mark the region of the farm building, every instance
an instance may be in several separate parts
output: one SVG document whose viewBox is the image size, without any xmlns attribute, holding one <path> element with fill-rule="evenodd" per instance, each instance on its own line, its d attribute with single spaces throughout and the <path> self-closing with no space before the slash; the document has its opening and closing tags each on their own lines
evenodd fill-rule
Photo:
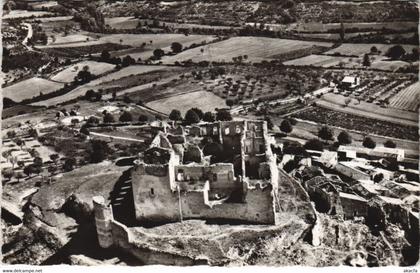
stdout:
<svg viewBox="0 0 420 273">
<path fill-rule="evenodd" d="M 343 80 L 341 82 L 341 87 L 344 89 L 349 90 L 353 90 L 359 86 L 360 84 L 360 78 L 356 76 L 345 76 Z"/>
<path fill-rule="evenodd" d="M 394 148 L 380 147 L 376 147 L 372 149 L 362 147 L 350 146 L 341 145 L 338 149 L 338 154 L 340 158 L 356 158 L 379 159 L 383 158 L 388 159 L 395 159 L 402 162 L 405 157 L 405 151 L 402 149 Z"/>
</svg>

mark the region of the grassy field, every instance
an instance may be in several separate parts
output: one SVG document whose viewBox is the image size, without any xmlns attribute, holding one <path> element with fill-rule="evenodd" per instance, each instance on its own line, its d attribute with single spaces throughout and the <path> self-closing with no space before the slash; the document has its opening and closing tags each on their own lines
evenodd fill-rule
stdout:
<svg viewBox="0 0 420 273">
<path fill-rule="evenodd" d="M 84 66 L 88 66 L 91 73 L 95 75 L 99 75 L 105 73 L 114 69 L 116 65 L 100 62 L 88 61 L 85 61 L 81 62 L 66 68 L 52 77 L 51 76 L 51 80 L 66 83 L 72 82 L 77 74 L 82 70 Z"/>
<path fill-rule="evenodd" d="M 325 54 L 331 54 L 338 53 L 342 55 L 347 55 L 345 56 L 353 55 L 360 56 L 370 52 L 370 49 L 374 46 L 380 51 L 382 55 L 384 55 L 388 49 L 395 45 L 389 44 L 342 44 L 338 48 L 330 49 L 332 50 L 326 52 Z M 407 52 L 411 52 L 412 49 L 417 47 L 413 45 L 402 45 Z"/>
<path fill-rule="evenodd" d="M 105 24 L 110 26 L 112 28 L 120 30 L 133 29 L 135 29 L 140 21 L 140 20 L 134 17 L 113 17 L 111 18 L 105 18 Z"/>
<path fill-rule="evenodd" d="M 328 68 L 336 67 L 337 68 L 341 67 L 344 68 L 363 68 L 363 57 L 345 57 L 341 56 L 319 55 L 312 54 L 312 55 L 307 56 L 284 62 L 285 65 L 298 66 L 310 66 Z M 374 55 L 376 56 L 370 56 L 371 64 L 370 68 L 387 71 L 394 71 L 402 67 L 410 65 L 409 63 L 404 61 L 396 60 L 390 61 L 387 57 Z"/>
<path fill-rule="evenodd" d="M 174 109 L 180 110 L 183 116 L 186 112 L 193 107 L 197 107 L 203 110 L 204 112 L 209 111 L 213 111 L 217 108 L 223 108 L 227 107 L 225 100 L 209 92 L 203 91 L 197 91 L 199 92 L 194 92 L 172 96 L 170 97 L 157 100 L 147 103 L 147 106 L 155 110 L 168 114 Z"/>
<path fill-rule="evenodd" d="M 347 29 L 354 28 L 365 29 L 380 30 L 384 28 L 388 29 L 397 30 L 405 30 L 408 28 L 414 28 L 418 26 L 418 22 L 403 21 L 399 22 L 364 22 L 344 23 L 344 28 Z M 298 25 L 294 28 L 298 31 L 322 32 L 327 31 L 333 30 L 340 29 L 340 23 L 330 23 L 326 24 L 312 23 L 302 23 Z"/>
<path fill-rule="evenodd" d="M 341 62 L 346 62 L 350 58 L 344 57 L 329 56 L 323 55 L 310 55 L 304 57 L 284 62 L 285 65 L 299 66 L 303 66 L 310 65 L 320 67 L 331 67 L 336 66 Z"/>
<path fill-rule="evenodd" d="M 37 96 L 41 94 L 47 94 L 53 92 L 63 87 L 65 84 L 53 82 L 45 79 L 35 77 L 30 79 L 26 80 L 20 82 L 5 88 L 3 88 L 2 92 L 3 96 L 11 99 L 17 102 Z"/>
<path fill-rule="evenodd" d="M 257 37 L 235 37 L 223 41 L 185 51 L 177 55 L 163 58 L 163 63 L 174 63 L 176 60 L 180 62 L 190 60 L 190 59 L 195 62 L 205 61 L 232 62 L 232 58 L 234 57 L 247 55 L 247 61 L 259 62 L 263 60 L 269 60 L 276 59 L 276 55 L 281 54 L 300 49 L 310 48 L 315 45 L 329 47 L 333 45 L 331 43 L 319 42 L 312 42 L 292 40 Z"/>
<path fill-rule="evenodd" d="M 417 110 L 419 106 L 420 94 L 420 82 L 418 82 L 414 84 L 401 91 L 390 99 L 390 106 L 393 108 L 410 111 L 415 111 Z"/>
<path fill-rule="evenodd" d="M 53 15 L 52 13 L 44 11 L 36 11 L 18 10 L 14 10 L 12 12 L 11 10 L 8 14 L 4 14 L 2 17 L 4 19 L 11 19 L 26 18 L 34 16 L 35 17 L 43 16 L 48 15 Z"/>
</svg>

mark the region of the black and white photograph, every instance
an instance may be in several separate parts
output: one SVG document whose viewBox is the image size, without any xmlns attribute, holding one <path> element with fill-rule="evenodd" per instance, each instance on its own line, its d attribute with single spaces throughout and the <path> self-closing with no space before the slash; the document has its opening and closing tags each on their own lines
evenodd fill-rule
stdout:
<svg viewBox="0 0 420 273">
<path fill-rule="evenodd" d="M 108 273 L 128 269 L 144 270 L 150 266 L 162 266 L 167 272 L 192 267 L 197 272 L 258 266 L 276 270 L 305 268 L 324 269 L 335 267 L 380 270 L 395 266 L 394 273 L 418 273 L 420 228 L 419 131 L 419 2 L 415 0 L 28 0 L 3 0 L 1 20 L 2 57 L 1 62 L 1 180 L 1 262 L 4 272 L 56 272 L 81 272 L 101 266 L 109 266 Z M 26 265 L 33 271 L 21 271 Z"/>
</svg>

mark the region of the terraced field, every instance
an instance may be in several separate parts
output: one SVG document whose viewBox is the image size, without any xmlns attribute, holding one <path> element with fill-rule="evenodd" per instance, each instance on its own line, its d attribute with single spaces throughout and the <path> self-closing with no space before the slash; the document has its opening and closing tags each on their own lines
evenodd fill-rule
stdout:
<svg viewBox="0 0 420 273">
<path fill-rule="evenodd" d="M 203 46 L 182 52 L 176 55 L 163 58 L 163 63 L 173 63 L 176 61 L 180 62 L 190 60 L 194 62 L 206 61 L 231 62 L 233 57 L 246 56 L 245 61 L 260 62 L 264 60 L 273 60 L 278 55 L 301 49 L 309 49 L 316 45 L 318 46 L 331 47 L 333 43 L 319 42 L 314 42 L 280 39 L 260 37 L 234 37 L 234 38 Z"/>
<path fill-rule="evenodd" d="M 417 110 L 419 106 L 420 94 L 420 82 L 418 82 L 408 87 L 397 94 L 390 99 L 390 106 L 394 108 L 404 110 L 411 111 L 415 111 Z"/>
</svg>

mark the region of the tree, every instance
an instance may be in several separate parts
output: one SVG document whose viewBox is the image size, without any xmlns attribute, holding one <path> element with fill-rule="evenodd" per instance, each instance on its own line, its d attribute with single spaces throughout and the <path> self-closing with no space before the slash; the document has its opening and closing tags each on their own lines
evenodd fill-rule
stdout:
<svg viewBox="0 0 420 273">
<path fill-rule="evenodd" d="M 80 123 L 79 119 L 75 118 L 73 118 L 72 120 L 71 118 L 71 123 L 73 127 L 74 127 Z"/>
<path fill-rule="evenodd" d="M 110 60 L 111 56 L 109 52 L 107 50 L 103 50 L 101 54 L 101 60 L 106 62 Z"/>
<path fill-rule="evenodd" d="M 91 143 L 89 151 L 90 157 L 90 162 L 93 163 L 97 163 L 101 162 L 106 158 L 110 151 L 110 150 L 107 143 L 105 141 L 101 140 L 92 140 Z"/>
<path fill-rule="evenodd" d="M 25 144 L 25 142 L 21 139 L 19 138 L 15 140 L 15 143 L 22 148 L 22 146 L 26 145 Z"/>
<path fill-rule="evenodd" d="M 304 148 L 307 150 L 311 150 L 322 151 L 324 150 L 324 146 L 322 142 L 318 139 L 314 138 L 309 140 L 304 144 Z"/>
<path fill-rule="evenodd" d="M 377 47 L 376 46 L 372 46 L 370 50 L 370 51 L 372 54 L 376 54 L 378 51 Z"/>
<path fill-rule="evenodd" d="M 190 109 L 195 112 L 198 116 L 201 121 L 204 115 L 203 111 L 200 109 L 196 107 L 194 107 Z"/>
<path fill-rule="evenodd" d="M 190 109 L 190 111 L 189 109 L 185 115 L 185 120 L 186 124 L 192 124 L 197 123 L 201 120 L 200 119 L 198 115 L 194 110 Z"/>
<path fill-rule="evenodd" d="M 9 169 L 11 168 L 7 169 L 6 169 L 2 171 L 2 173 L 3 177 L 9 180 L 11 180 L 11 179 L 14 175 L 15 174 L 13 169 Z"/>
<path fill-rule="evenodd" d="M 346 98 L 344 102 L 346 107 L 347 106 L 351 103 L 351 98 Z"/>
<path fill-rule="evenodd" d="M 334 137 L 333 132 L 331 129 L 326 126 L 323 126 L 318 132 L 318 137 L 320 137 L 322 139 L 327 141 L 328 140 L 333 140 Z"/>
<path fill-rule="evenodd" d="M 34 158 L 33 163 L 34 167 L 42 167 L 43 161 L 41 157 L 38 156 Z"/>
<path fill-rule="evenodd" d="M 13 130 L 7 132 L 7 136 L 10 140 L 11 139 L 16 137 L 16 132 Z"/>
<path fill-rule="evenodd" d="M 23 173 L 24 172 L 26 176 L 30 177 L 31 175 L 31 174 L 35 173 L 35 169 L 33 165 L 29 165 L 27 166 L 23 169 Z"/>
<path fill-rule="evenodd" d="M 371 62 L 368 54 L 364 54 L 363 61 L 363 66 L 368 67 L 372 66 L 371 65 Z"/>
<path fill-rule="evenodd" d="M 129 55 L 125 56 L 122 60 L 122 67 L 127 67 L 127 66 L 135 64 L 135 59 L 134 59 Z"/>
<path fill-rule="evenodd" d="M 378 183 L 382 181 L 384 178 L 384 177 L 383 173 L 378 173 L 374 175 L 373 179 L 374 183 Z"/>
<path fill-rule="evenodd" d="M 274 125 L 273 124 L 273 123 L 270 117 L 269 116 L 265 116 L 264 120 L 265 120 L 267 124 L 267 128 L 270 130 L 272 130 Z"/>
<path fill-rule="evenodd" d="M 130 112 L 126 111 L 124 111 L 119 118 L 119 121 L 122 122 L 131 122 L 133 119 L 132 114 Z"/>
<path fill-rule="evenodd" d="M 92 101 L 93 98 L 96 98 L 96 92 L 94 90 L 90 89 L 86 91 L 84 98 L 87 100 Z"/>
<path fill-rule="evenodd" d="M 93 75 L 89 70 L 89 66 L 84 66 L 82 70 L 78 72 L 77 76 L 75 77 L 74 81 L 79 84 L 84 84 L 89 82 L 93 79 Z"/>
<path fill-rule="evenodd" d="M 87 125 L 86 124 L 84 125 L 80 128 L 80 133 L 85 135 L 89 135 L 90 133 L 90 132 Z"/>
<path fill-rule="evenodd" d="M 63 166 L 63 170 L 66 172 L 72 171 L 73 170 L 75 165 L 76 165 L 76 159 L 74 158 L 68 158 L 66 159 L 65 160 Z"/>
<path fill-rule="evenodd" d="M 232 99 L 227 99 L 226 101 L 226 105 L 230 107 L 231 108 L 234 104 L 234 100 Z"/>
<path fill-rule="evenodd" d="M 401 57 L 405 55 L 406 52 L 404 48 L 400 45 L 396 45 L 389 48 L 385 55 L 390 58 L 394 60 L 400 59 Z"/>
<path fill-rule="evenodd" d="M 287 172 L 288 173 L 289 173 L 298 167 L 298 165 L 296 161 L 292 159 L 290 160 L 283 166 L 283 170 Z"/>
<path fill-rule="evenodd" d="M 215 117 L 214 113 L 213 113 L 209 111 L 207 112 L 205 112 L 203 116 L 203 121 L 209 122 L 213 122 L 215 121 Z"/>
<path fill-rule="evenodd" d="M 338 135 L 337 139 L 339 143 L 339 144 L 344 145 L 350 144 L 352 143 L 352 139 L 350 135 L 347 132 L 343 131 Z"/>
<path fill-rule="evenodd" d="M 139 121 L 142 122 L 146 122 L 150 119 L 145 115 L 141 114 L 140 116 L 139 114 Z"/>
<path fill-rule="evenodd" d="M 180 121 L 182 120 L 182 116 L 180 111 L 175 109 L 173 109 L 170 114 L 169 117 L 170 120 L 176 121 Z"/>
<path fill-rule="evenodd" d="M 171 45 L 171 49 L 174 53 L 178 53 L 182 51 L 183 47 L 182 44 L 181 44 L 178 42 L 173 42 Z"/>
<path fill-rule="evenodd" d="M 344 41 L 345 37 L 345 30 L 343 22 L 341 22 L 340 25 L 340 38 L 342 42 Z"/>
<path fill-rule="evenodd" d="M 216 113 L 216 120 L 221 121 L 228 121 L 232 120 L 232 117 L 230 112 L 224 109 L 220 110 Z"/>
<path fill-rule="evenodd" d="M 391 140 L 387 140 L 384 144 L 385 147 L 390 148 L 396 148 L 397 144 L 396 146 L 396 143 Z"/>
<path fill-rule="evenodd" d="M 373 139 L 369 137 L 365 137 L 362 144 L 363 144 L 364 147 L 372 149 L 376 147 L 376 144 L 374 140 L 373 142 Z"/>
<path fill-rule="evenodd" d="M 289 120 L 286 119 L 282 121 L 280 125 L 280 130 L 285 133 L 287 134 L 291 132 L 292 132 L 293 128 L 289 121 Z"/>
<path fill-rule="evenodd" d="M 59 155 L 57 154 L 50 154 L 49 158 L 50 158 L 52 162 L 57 165 L 58 159 L 59 159 Z"/>
<path fill-rule="evenodd" d="M 100 124 L 98 123 L 100 122 L 99 118 L 98 118 L 94 116 L 90 116 L 87 121 L 87 124 L 91 126 L 92 125 Z"/>
<path fill-rule="evenodd" d="M 115 120 L 113 115 L 109 113 L 105 113 L 103 120 L 104 123 L 114 123 L 115 121 Z"/>
<path fill-rule="evenodd" d="M 20 161 L 22 160 L 18 161 L 17 160 L 17 165 L 18 165 L 21 170 L 25 165 L 24 161 Z"/>
<path fill-rule="evenodd" d="M 160 59 L 165 54 L 163 50 L 159 48 L 158 48 L 154 50 L 153 53 L 153 54 L 156 59 Z"/>
<path fill-rule="evenodd" d="M 22 172 L 18 172 L 15 174 L 15 178 L 19 181 L 17 182 L 20 182 L 20 179 L 24 177 L 23 176 Z"/>
</svg>

